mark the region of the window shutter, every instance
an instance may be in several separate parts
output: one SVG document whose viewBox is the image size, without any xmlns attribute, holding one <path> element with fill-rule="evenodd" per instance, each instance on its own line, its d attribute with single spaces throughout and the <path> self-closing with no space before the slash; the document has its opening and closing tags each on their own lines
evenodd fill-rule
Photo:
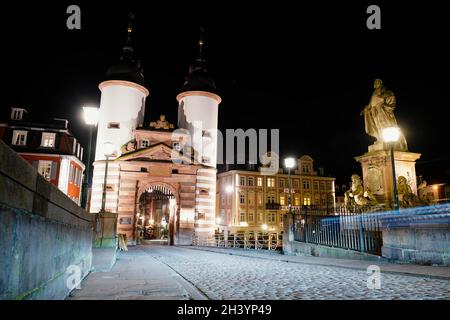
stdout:
<svg viewBox="0 0 450 320">
<path fill-rule="evenodd" d="M 51 174 L 50 179 L 52 180 L 56 179 L 56 178 L 58 163 L 54 161 L 52 163 L 51 170 Z"/>
<path fill-rule="evenodd" d="M 38 171 L 39 165 L 39 161 L 38 160 L 34 160 L 32 166 L 33 164 L 33 168 L 37 171 Z"/>
</svg>

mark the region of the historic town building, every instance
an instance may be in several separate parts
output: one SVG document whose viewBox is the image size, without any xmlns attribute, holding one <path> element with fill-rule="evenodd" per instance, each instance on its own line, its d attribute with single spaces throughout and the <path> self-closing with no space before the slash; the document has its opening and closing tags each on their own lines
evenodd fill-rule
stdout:
<svg viewBox="0 0 450 320">
<path fill-rule="evenodd" d="M 0 123 L 0 138 L 34 167 L 43 177 L 56 186 L 69 197 L 78 204 L 80 204 L 81 194 L 81 188 L 85 166 L 82 161 L 83 157 L 83 148 L 77 140 L 70 132 L 68 128 L 68 120 L 62 119 L 36 120 L 32 118 L 24 108 L 15 107 L 11 109 L 10 115 L 8 120 Z"/>
<path fill-rule="evenodd" d="M 278 232 L 282 230 L 283 215 L 288 211 L 289 181 L 287 172 L 280 169 L 279 173 L 272 175 L 264 175 L 260 171 L 242 170 L 231 170 L 218 174 L 217 189 L 217 215 L 216 220 L 220 231 L 224 230 L 231 233 L 239 232 L 268 231 Z M 314 168 L 314 162 L 310 156 L 304 155 L 297 160 L 297 170 L 291 173 L 292 210 L 300 210 L 302 206 L 314 206 L 323 210 L 323 214 L 333 211 L 335 203 L 335 189 L 334 184 L 335 178 L 320 176 Z"/>
<path fill-rule="evenodd" d="M 176 98 L 178 102 L 178 121 L 176 126 L 165 119 L 163 114 L 159 120 L 144 124 L 144 113 L 149 90 L 145 87 L 143 72 L 131 46 L 132 24 L 128 28 L 128 38 L 119 64 L 113 66 L 107 71 L 106 78 L 99 86 L 101 94 L 90 212 L 97 213 L 102 211 L 118 213 L 117 232 L 125 235 L 130 245 L 143 239 L 160 239 L 166 236 L 170 244 L 191 244 L 195 237 L 209 237 L 215 231 L 216 158 L 218 110 L 221 99 L 216 93 L 215 83 L 208 75 L 202 55 L 203 40 L 199 40 L 200 54 L 190 69 L 183 87 Z M 106 167 L 107 171 L 106 186 L 104 182 Z"/>
</svg>

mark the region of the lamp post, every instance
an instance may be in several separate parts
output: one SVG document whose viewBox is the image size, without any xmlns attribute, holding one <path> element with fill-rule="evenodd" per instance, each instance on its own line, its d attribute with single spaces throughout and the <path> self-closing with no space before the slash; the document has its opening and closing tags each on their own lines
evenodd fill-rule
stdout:
<svg viewBox="0 0 450 320">
<path fill-rule="evenodd" d="M 98 118 L 98 108 L 92 107 L 83 107 L 83 114 L 85 123 L 89 126 L 89 141 L 87 153 L 87 157 L 85 174 L 85 178 L 83 182 L 82 189 L 82 195 L 81 204 L 82 208 L 86 208 L 87 204 L 88 192 L 89 179 L 90 173 L 90 167 L 91 165 L 90 160 L 92 144 L 93 127 L 97 126 Z"/>
<path fill-rule="evenodd" d="M 113 153 L 113 144 L 108 142 L 104 144 L 105 156 L 106 160 L 105 165 L 105 170 L 103 187 L 102 200 L 102 205 L 100 213 L 101 212 L 105 212 L 106 198 L 106 192 L 107 180 L 108 168 L 109 158 Z"/>
<path fill-rule="evenodd" d="M 292 217 L 292 230 L 294 233 L 295 227 L 294 229 L 295 225 L 294 215 L 292 211 L 292 202 L 291 193 L 292 195 L 291 186 L 291 169 L 295 167 L 295 159 L 293 158 L 286 158 L 284 161 L 285 166 L 288 170 L 288 189 L 289 187 L 288 196 L 288 203 L 289 213 Z"/>
<path fill-rule="evenodd" d="M 394 209 L 398 211 L 400 209 L 399 208 L 397 185 L 395 167 L 394 148 L 395 144 L 398 140 L 400 136 L 400 129 L 397 127 L 387 127 L 382 130 L 382 132 L 383 140 L 390 145 L 390 151 L 392 170 L 393 178 L 393 182 L 394 204 Z"/>
</svg>

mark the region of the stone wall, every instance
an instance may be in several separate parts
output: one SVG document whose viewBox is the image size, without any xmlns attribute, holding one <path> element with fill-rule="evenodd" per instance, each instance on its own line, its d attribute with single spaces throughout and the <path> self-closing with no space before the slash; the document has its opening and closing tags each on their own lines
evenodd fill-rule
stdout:
<svg viewBox="0 0 450 320">
<path fill-rule="evenodd" d="M 0 300 L 11 299 L 65 299 L 70 292 L 76 279 L 84 278 L 88 273 L 91 267 L 92 255 L 92 223 L 90 215 L 77 205 L 58 189 L 49 183 L 36 172 L 34 168 L 0 140 L 0 296 Z"/>
<path fill-rule="evenodd" d="M 412 263 L 428 265 L 437 265 L 450 266 L 450 223 L 428 223 L 421 225 L 415 225 L 396 227 L 392 228 L 386 227 L 383 228 L 383 240 L 382 255 L 390 260 L 405 263 Z"/>
</svg>

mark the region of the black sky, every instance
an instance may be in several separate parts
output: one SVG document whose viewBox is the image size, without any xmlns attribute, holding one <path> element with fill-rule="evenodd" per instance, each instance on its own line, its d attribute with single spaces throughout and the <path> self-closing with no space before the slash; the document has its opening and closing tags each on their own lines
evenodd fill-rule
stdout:
<svg viewBox="0 0 450 320">
<path fill-rule="evenodd" d="M 372 140 L 364 132 L 364 120 L 359 114 L 370 98 L 373 80 L 378 77 L 397 95 L 396 117 L 407 139 L 410 151 L 423 153 L 416 170 L 430 182 L 443 181 L 450 182 L 449 117 L 450 54 L 448 17 L 441 2 L 418 6 L 406 1 L 396 1 L 397 5 L 378 2 L 382 10 L 382 30 L 369 31 L 366 27 L 366 7 L 373 2 L 315 3 L 315 5 L 252 2 L 243 8 L 241 3 L 225 2 L 209 6 L 191 3 L 184 7 L 173 3 L 164 7 L 145 2 L 114 4 L 110 2 L 78 1 L 61 3 L 17 3 L 4 12 L 1 23 L 4 59 L 2 74 L 5 83 L 1 101 L 2 109 L 7 110 L 10 106 L 21 105 L 35 113 L 70 119 L 73 133 L 86 145 L 87 139 L 80 112 L 81 105 L 99 105 L 100 92 L 97 87 L 108 67 L 118 61 L 125 40 L 128 9 L 135 11 L 137 22 L 134 46 L 144 65 L 146 85 L 152 94 L 147 101 L 147 122 L 164 112 L 172 122 L 176 122 L 177 97 L 189 65 L 196 56 L 196 46 L 200 25 L 206 29 L 205 53 L 209 70 L 215 78 L 223 102 L 220 107 L 219 128 L 279 128 L 282 156 L 310 154 L 327 173 L 338 178 L 338 183 L 346 183 L 353 172 L 360 172 L 360 167 L 352 157 L 363 154 Z M 82 30 L 66 29 L 66 9 L 69 4 L 79 4 L 82 12 Z"/>
</svg>

